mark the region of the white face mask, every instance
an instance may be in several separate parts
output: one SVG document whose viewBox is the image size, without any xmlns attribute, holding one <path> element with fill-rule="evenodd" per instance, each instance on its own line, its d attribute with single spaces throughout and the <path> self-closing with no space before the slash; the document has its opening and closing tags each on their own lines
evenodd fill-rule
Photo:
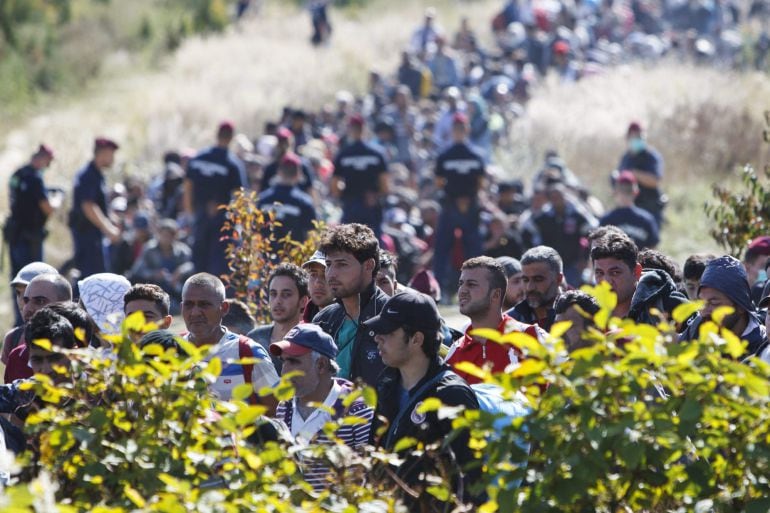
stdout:
<svg viewBox="0 0 770 513">
<path fill-rule="evenodd" d="M 766 269 L 762 269 L 758 272 L 757 277 L 757 282 L 763 282 L 767 280 L 768 279 L 768 275 Z"/>
</svg>

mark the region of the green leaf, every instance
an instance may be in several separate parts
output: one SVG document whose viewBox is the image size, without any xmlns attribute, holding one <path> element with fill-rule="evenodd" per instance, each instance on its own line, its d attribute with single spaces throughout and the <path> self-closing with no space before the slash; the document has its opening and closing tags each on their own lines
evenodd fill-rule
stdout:
<svg viewBox="0 0 770 513">
<path fill-rule="evenodd" d="M 483 381 L 487 381 L 491 378 L 491 374 L 487 371 L 478 367 L 471 362 L 467 361 L 461 361 L 454 364 L 454 368 L 459 371 L 482 380 Z"/>
<path fill-rule="evenodd" d="M 126 483 L 123 490 L 125 495 L 137 508 L 143 508 L 147 505 L 145 501 L 139 493 L 139 492 L 132 487 Z"/>
<path fill-rule="evenodd" d="M 442 486 L 430 486 L 425 490 L 439 500 L 445 502 L 449 500 L 450 496 L 450 492 L 446 487 Z"/>
<path fill-rule="evenodd" d="M 409 437 L 405 437 L 397 441 L 393 448 L 393 453 L 398 453 L 416 446 L 418 442 L 415 438 Z"/>
<path fill-rule="evenodd" d="M 232 399 L 237 400 L 244 400 L 250 397 L 254 392 L 252 384 L 248 383 L 242 383 L 233 388 L 232 393 Z"/>
<path fill-rule="evenodd" d="M 235 420 L 238 425 L 241 426 L 247 425 L 255 423 L 260 416 L 264 415 L 267 410 L 265 406 L 259 405 L 247 405 L 242 407 L 241 407 L 235 416 Z"/>
</svg>

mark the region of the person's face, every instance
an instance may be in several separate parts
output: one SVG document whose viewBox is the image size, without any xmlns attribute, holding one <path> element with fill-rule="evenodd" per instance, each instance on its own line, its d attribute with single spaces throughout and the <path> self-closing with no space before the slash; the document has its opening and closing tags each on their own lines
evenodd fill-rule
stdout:
<svg viewBox="0 0 770 513">
<path fill-rule="evenodd" d="M 596 284 L 607 281 L 617 296 L 618 303 L 622 303 L 630 301 L 636 289 L 637 277 L 635 270 L 631 270 L 623 261 L 615 258 L 606 258 L 594 260 L 594 275 Z"/>
<path fill-rule="evenodd" d="M 699 279 L 685 279 L 685 287 L 688 297 L 692 300 L 697 299 L 698 295 Z"/>
<path fill-rule="evenodd" d="M 526 291 L 523 280 L 524 275 L 523 272 L 518 272 L 508 278 L 507 282 L 506 297 L 506 304 L 512 306 L 516 305 L 526 297 Z"/>
<path fill-rule="evenodd" d="M 477 315 L 482 315 L 490 310 L 492 303 L 492 298 L 490 292 L 489 271 L 484 268 L 473 268 L 462 270 L 458 284 L 458 302 L 460 313 L 469 317 Z"/>
<path fill-rule="evenodd" d="M 33 343 L 28 345 L 29 349 L 29 365 L 34 374 L 43 374 L 49 376 L 55 384 L 63 381 L 67 378 L 70 365 L 70 360 L 65 354 L 49 351 Z M 56 372 L 56 369 L 64 370 L 64 373 Z M 56 340 L 51 342 L 55 344 Z"/>
<path fill-rule="evenodd" d="M 727 295 L 716 289 L 709 287 L 701 287 L 697 297 L 705 303 L 701 310 L 701 316 L 705 319 L 710 319 L 714 311 L 718 308 L 727 306 L 735 309 L 736 305 L 731 301 Z M 736 312 L 724 318 L 723 320 L 723 325 L 728 326 L 729 317 L 732 317 Z"/>
<path fill-rule="evenodd" d="M 23 296 L 23 302 L 22 317 L 25 322 L 29 321 L 34 314 L 40 309 L 56 300 L 56 291 L 53 283 L 46 281 L 33 281 L 26 287 Z"/>
<path fill-rule="evenodd" d="M 747 278 L 750 285 L 752 285 L 756 282 L 758 278 L 759 272 L 765 269 L 766 261 L 768 257 L 764 256 L 758 256 L 751 262 L 744 261 L 743 264 L 747 274 Z"/>
<path fill-rule="evenodd" d="M 562 190 L 558 188 L 552 188 L 547 191 L 548 200 L 555 209 L 559 210 L 563 209 L 565 203 L 564 194 Z"/>
<path fill-rule="evenodd" d="M 535 262 L 522 266 L 522 280 L 525 291 L 526 299 L 531 308 L 550 307 L 558 294 L 559 289 L 563 276 L 561 273 L 554 273 L 546 262 Z"/>
<path fill-rule="evenodd" d="M 286 374 L 297 371 L 303 374 L 290 378 L 291 383 L 295 390 L 296 397 L 300 399 L 311 394 L 318 389 L 321 379 L 319 366 L 321 360 L 313 361 L 311 352 L 300 356 L 294 356 L 282 355 L 281 359 L 283 363 L 282 368 L 282 374 Z"/>
<path fill-rule="evenodd" d="M 325 267 L 319 263 L 312 263 L 305 266 L 309 275 L 308 286 L 311 301 L 320 308 L 322 308 L 330 304 L 334 299 L 327 286 L 325 274 Z"/>
<path fill-rule="evenodd" d="M 166 228 L 163 228 L 158 231 L 158 242 L 160 246 L 165 247 L 171 247 L 176 238 L 176 234 L 174 230 Z"/>
<path fill-rule="evenodd" d="M 217 294 L 216 292 L 208 287 L 196 286 L 189 286 L 183 292 L 181 309 L 186 328 L 195 340 L 207 341 L 218 336 L 221 331 L 221 322 L 229 307 Z"/>
<path fill-rule="evenodd" d="M 386 366 L 394 368 L 400 368 L 411 359 L 411 354 L 407 337 L 403 328 L 399 328 L 391 333 L 383 334 L 376 334 L 374 338 L 378 348 L 382 361 Z"/>
<path fill-rule="evenodd" d="M 567 350 L 570 352 L 588 345 L 582 341 L 582 334 L 586 328 L 586 320 L 572 304 L 564 313 L 556 315 L 555 322 L 559 322 L 568 321 L 572 323 L 571 327 L 564 333 L 563 337 Z"/>
<path fill-rule="evenodd" d="M 115 154 L 115 150 L 110 148 L 103 148 L 98 150 L 95 156 L 97 163 L 100 168 L 109 168 L 113 166 Z"/>
<path fill-rule="evenodd" d="M 378 272 L 375 279 L 375 283 L 383 292 L 389 296 L 393 296 L 396 288 L 396 281 L 395 277 L 392 272 L 392 269 L 385 269 L 381 268 Z"/>
<path fill-rule="evenodd" d="M 270 283 L 268 300 L 271 316 L 274 322 L 285 323 L 285 322 L 298 321 L 301 312 L 307 302 L 307 298 L 304 296 L 300 297 L 296 284 L 292 278 L 287 276 L 275 276 Z"/>
<path fill-rule="evenodd" d="M 155 301 L 140 299 L 136 299 L 125 305 L 125 316 L 128 317 L 137 312 L 142 312 L 146 323 L 153 323 L 157 325 L 159 329 L 167 329 L 170 325 L 172 318 L 170 315 L 163 315 Z M 137 333 L 133 335 L 141 336 L 144 333 Z"/>
<path fill-rule="evenodd" d="M 353 296 L 361 292 L 367 283 L 367 276 L 371 276 L 374 264 L 374 259 L 369 259 L 363 263 L 359 262 L 352 253 L 344 252 L 333 252 L 326 256 L 326 269 L 325 273 L 327 284 L 333 296 L 337 298 L 345 298 Z"/>
<path fill-rule="evenodd" d="M 16 302 L 19 312 L 23 312 L 24 304 L 24 293 L 27 285 L 19 284 L 14 286 L 14 293 Z"/>
</svg>

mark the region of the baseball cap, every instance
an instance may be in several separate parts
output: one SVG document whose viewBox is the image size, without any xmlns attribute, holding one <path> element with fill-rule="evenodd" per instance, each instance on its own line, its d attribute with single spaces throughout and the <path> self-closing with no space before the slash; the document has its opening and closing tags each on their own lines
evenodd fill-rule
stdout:
<svg viewBox="0 0 770 513">
<path fill-rule="evenodd" d="M 114 140 L 104 137 L 97 137 L 94 142 L 94 148 L 98 150 L 99 149 L 104 149 L 106 148 L 114 150 L 118 150 L 120 147 Z"/>
<path fill-rule="evenodd" d="M 302 264 L 303 269 L 304 268 L 309 265 L 315 263 L 322 265 L 325 269 L 326 263 L 325 254 L 320 251 L 316 251 L 310 258 L 310 259 Z"/>
<path fill-rule="evenodd" d="M 438 331 L 441 325 L 439 313 L 434 300 L 421 292 L 404 291 L 395 295 L 388 299 L 379 315 L 364 322 L 365 326 L 377 333 L 390 333 L 401 327 L 407 326 L 415 330 Z"/>
<path fill-rule="evenodd" d="M 748 250 L 749 250 L 756 254 L 761 255 L 770 255 L 770 236 L 758 236 L 751 241 L 748 246 Z"/>
<path fill-rule="evenodd" d="M 271 344 L 269 348 L 271 355 L 278 357 L 283 355 L 292 356 L 300 356 L 315 351 L 331 359 L 335 359 L 337 355 L 338 350 L 333 338 L 322 330 L 318 325 L 305 323 L 296 326 L 289 331 L 281 341 Z"/>
<path fill-rule="evenodd" d="M 20 285 L 27 285 L 34 278 L 39 275 L 46 274 L 59 274 L 57 270 L 50 265 L 43 262 L 32 262 L 32 263 L 25 265 L 16 275 L 10 284 L 11 286 Z"/>
<path fill-rule="evenodd" d="M 235 131 L 235 126 L 233 122 L 229 120 L 223 120 L 218 126 L 218 130 L 220 133 L 227 132 L 231 133 Z"/>
</svg>

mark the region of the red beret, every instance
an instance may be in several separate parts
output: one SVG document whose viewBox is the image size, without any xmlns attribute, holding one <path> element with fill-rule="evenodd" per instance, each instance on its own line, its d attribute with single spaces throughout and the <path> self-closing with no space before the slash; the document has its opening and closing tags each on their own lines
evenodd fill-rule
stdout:
<svg viewBox="0 0 770 513">
<path fill-rule="evenodd" d="M 452 120 L 453 124 L 467 124 L 469 121 L 467 115 L 464 113 L 459 111 L 453 114 Z"/>
<path fill-rule="evenodd" d="M 289 140 L 293 138 L 293 133 L 287 128 L 282 126 L 277 129 L 276 135 L 278 139 Z"/>
<path fill-rule="evenodd" d="M 299 156 L 292 152 L 288 152 L 282 157 L 281 162 L 281 166 L 301 166 L 301 161 Z"/>
<path fill-rule="evenodd" d="M 637 184 L 637 179 L 632 171 L 628 170 L 621 170 L 616 179 L 617 183 L 624 183 Z"/>
<path fill-rule="evenodd" d="M 642 127 L 639 121 L 634 121 L 629 124 L 627 131 L 627 133 L 636 132 L 641 133 L 642 131 Z"/>
<path fill-rule="evenodd" d="M 749 243 L 748 248 L 751 251 L 756 254 L 763 255 L 770 255 L 770 236 L 758 236 Z"/>
<path fill-rule="evenodd" d="M 569 44 L 565 41 L 561 40 L 562 41 L 558 41 L 553 45 L 553 49 L 554 53 L 559 54 L 565 54 L 569 53 L 570 49 L 570 48 Z"/>
<path fill-rule="evenodd" d="M 94 146 L 95 150 L 108 148 L 114 150 L 118 150 L 119 146 L 116 142 L 108 138 L 102 137 L 97 137 L 94 142 Z"/>
<path fill-rule="evenodd" d="M 358 113 L 354 113 L 356 114 L 351 115 L 349 119 L 349 125 L 352 126 L 360 127 L 364 126 L 365 121 L 362 115 Z"/>
<path fill-rule="evenodd" d="M 54 158 L 54 155 L 53 151 L 48 145 L 41 143 L 38 148 L 35 154 L 37 156 L 46 156 L 52 159 Z"/>
</svg>

